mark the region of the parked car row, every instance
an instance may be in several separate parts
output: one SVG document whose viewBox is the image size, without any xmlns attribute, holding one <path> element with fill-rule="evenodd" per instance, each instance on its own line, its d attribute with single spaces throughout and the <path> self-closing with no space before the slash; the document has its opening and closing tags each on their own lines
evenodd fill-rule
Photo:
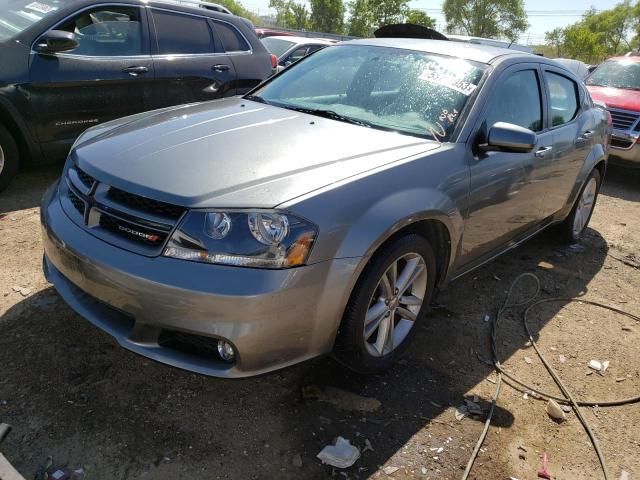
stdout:
<svg viewBox="0 0 640 480">
<path fill-rule="evenodd" d="M 65 158 L 77 136 L 91 126 L 129 115 L 170 106 L 244 94 L 270 76 L 275 67 L 272 55 L 265 49 L 247 20 L 182 0 L 160 1 L 119 0 L 115 2 L 104 0 L 0 0 L 0 152 L 0 190 L 8 185 L 22 161 L 39 162 Z"/>
</svg>

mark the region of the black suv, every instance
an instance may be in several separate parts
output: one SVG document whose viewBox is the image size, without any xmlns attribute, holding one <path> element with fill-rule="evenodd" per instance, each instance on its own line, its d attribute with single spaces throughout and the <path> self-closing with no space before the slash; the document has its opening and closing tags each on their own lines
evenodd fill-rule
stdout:
<svg viewBox="0 0 640 480">
<path fill-rule="evenodd" d="M 77 136 L 89 127 L 113 119 L 158 108 L 243 94 L 272 74 L 272 57 L 260 42 L 249 20 L 206 8 L 196 2 L 120 0 L 0 0 L 0 190 L 8 185 L 21 161 L 39 162 L 64 158 Z"/>
</svg>

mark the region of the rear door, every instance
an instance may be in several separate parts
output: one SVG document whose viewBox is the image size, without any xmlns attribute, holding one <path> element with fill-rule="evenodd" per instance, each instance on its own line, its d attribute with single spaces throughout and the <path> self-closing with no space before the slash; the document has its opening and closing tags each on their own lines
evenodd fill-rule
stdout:
<svg viewBox="0 0 640 480">
<path fill-rule="evenodd" d="M 564 207 L 576 183 L 579 173 L 593 146 L 596 124 L 584 91 L 578 84 L 561 70 L 553 67 L 543 66 L 549 110 L 549 128 L 553 136 L 553 154 L 540 159 L 546 190 L 545 199 L 543 203 L 543 213 L 545 217 L 552 215 Z"/>
<path fill-rule="evenodd" d="M 153 23 L 153 57 L 155 73 L 153 103 L 156 108 L 215 99 L 236 94 L 236 74 L 234 64 L 225 53 L 221 42 L 215 35 L 208 17 L 156 8 L 151 8 Z"/>
<path fill-rule="evenodd" d="M 30 82 L 22 87 L 28 94 L 34 111 L 39 112 L 36 130 L 38 138 L 48 155 L 64 156 L 74 139 L 87 128 L 99 123 L 144 111 L 147 107 L 153 73 L 153 63 L 150 55 L 148 27 L 145 10 L 135 6 L 111 5 L 107 4 L 81 10 L 52 28 L 76 33 L 80 46 L 71 52 L 52 54 L 31 53 Z"/>
<path fill-rule="evenodd" d="M 536 63 L 512 66 L 501 74 L 491 92 L 472 138 L 470 168 L 471 176 L 469 204 L 463 239 L 461 263 L 468 263 L 491 255 L 534 227 L 542 220 L 541 207 L 546 186 L 541 181 L 540 156 L 552 149 L 552 134 L 544 128 L 545 122 L 546 103 L 540 69 Z M 490 152 L 471 154 L 476 144 L 485 142 L 487 131 L 497 122 L 504 122 L 530 129 L 537 134 L 537 144 L 530 153 Z"/>
</svg>

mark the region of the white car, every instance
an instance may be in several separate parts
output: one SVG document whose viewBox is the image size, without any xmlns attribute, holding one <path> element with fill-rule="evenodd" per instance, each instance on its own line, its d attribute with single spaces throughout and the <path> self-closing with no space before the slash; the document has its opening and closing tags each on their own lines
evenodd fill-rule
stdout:
<svg viewBox="0 0 640 480">
<path fill-rule="evenodd" d="M 285 68 L 312 53 L 335 43 L 334 41 L 324 39 L 290 36 L 271 36 L 260 39 L 269 52 L 275 55 L 278 59 L 277 73 Z"/>
</svg>

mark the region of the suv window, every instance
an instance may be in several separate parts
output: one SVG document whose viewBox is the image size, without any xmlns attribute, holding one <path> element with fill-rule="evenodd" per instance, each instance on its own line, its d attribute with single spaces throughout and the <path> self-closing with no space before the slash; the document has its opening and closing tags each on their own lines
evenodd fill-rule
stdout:
<svg viewBox="0 0 640 480">
<path fill-rule="evenodd" d="M 575 117 L 579 105 L 577 84 L 571 80 L 561 75 L 549 72 L 546 72 L 546 76 L 550 94 L 552 127 L 556 127 L 568 123 Z"/>
<path fill-rule="evenodd" d="M 252 50 L 242 35 L 235 27 L 226 23 L 215 21 L 215 29 L 221 41 L 226 52 L 247 51 Z"/>
<path fill-rule="evenodd" d="M 98 56 L 130 56 L 142 54 L 142 26 L 140 9 L 135 7 L 108 6 L 91 10 L 84 11 L 61 25 L 57 29 L 75 33 L 79 41 L 79 47 L 70 52 L 75 55 Z"/>
<path fill-rule="evenodd" d="M 156 31 L 158 50 L 158 54 L 162 55 L 183 54 L 194 54 L 215 53 L 213 37 L 207 19 L 200 17 L 175 13 L 153 10 L 153 17 Z"/>
<path fill-rule="evenodd" d="M 486 123 L 488 129 L 497 122 L 505 122 L 517 125 L 531 130 L 535 132 L 542 130 L 542 111 L 540 89 L 537 73 L 533 70 L 524 70 L 512 74 L 495 89 L 497 95 L 493 97 Z"/>
</svg>

